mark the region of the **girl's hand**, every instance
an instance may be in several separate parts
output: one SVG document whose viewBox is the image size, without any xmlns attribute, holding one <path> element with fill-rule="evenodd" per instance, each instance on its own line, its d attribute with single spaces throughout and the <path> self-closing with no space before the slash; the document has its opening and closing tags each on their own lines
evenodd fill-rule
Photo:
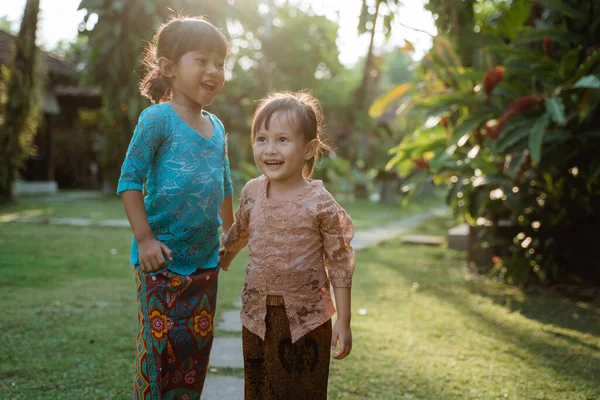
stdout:
<svg viewBox="0 0 600 400">
<path fill-rule="evenodd" d="M 335 324 L 332 331 L 332 349 L 335 350 L 339 341 L 340 346 L 339 350 L 333 356 L 334 359 L 340 360 L 344 358 L 351 352 L 352 346 L 352 335 L 349 322 L 341 321 L 338 319 Z"/>
<path fill-rule="evenodd" d="M 139 242 L 138 243 L 140 270 L 145 273 L 155 272 L 165 268 L 168 264 L 165 260 L 165 255 L 169 261 L 173 261 L 172 251 L 165 245 L 153 238 Z"/>
<path fill-rule="evenodd" d="M 232 260 L 232 258 L 228 253 L 224 251 L 220 251 L 219 254 L 219 264 L 222 270 L 227 271 L 228 271 L 230 265 Z"/>
</svg>

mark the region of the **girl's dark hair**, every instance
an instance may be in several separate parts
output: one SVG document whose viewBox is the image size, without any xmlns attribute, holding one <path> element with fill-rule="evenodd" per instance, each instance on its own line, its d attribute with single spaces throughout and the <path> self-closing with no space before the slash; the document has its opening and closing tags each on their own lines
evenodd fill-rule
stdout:
<svg viewBox="0 0 600 400">
<path fill-rule="evenodd" d="M 254 115 L 251 130 L 251 139 L 253 144 L 257 132 L 264 123 L 265 129 L 269 129 L 270 120 L 274 113 L 279 112 L 286 112 L 289 123 L 296 128 L 296 132 L 303 135 L 305 142 L 316 140 L 317 145 L 315 150 L 314 157 L 306 162 L 303 169 L 303 176 L 309 179 L 314 170 L 316 161 L 320 155 L 331 150 L 331 147 L 323 140 L 324 130 L 322 108 L 317 98 L 312 95 L 307 89 L 299 92 L 282 92 L 272 93 L 262 100 Z"/>
<path fill-rule="evenodd" d="M 201 51 L 209 53 L 217 53 L 225 58 L 229 53 L 229 43 L 221 31 L 204 18 L 200 17 L 185 17 L 181 16 L 172 18 L 158 28 L 152 40 L 146 48 L 142 58 L 142 62 L 147 72 L 140 82 L 140 93 L 154 103 L 158 103 L 170 99 L 172 93 L 169 79 L 162 74 L 159 68 L 158 61 L 161 57 L 165 57 L 176 64 L 184 54 L 190 51 Z"/>
</svg>

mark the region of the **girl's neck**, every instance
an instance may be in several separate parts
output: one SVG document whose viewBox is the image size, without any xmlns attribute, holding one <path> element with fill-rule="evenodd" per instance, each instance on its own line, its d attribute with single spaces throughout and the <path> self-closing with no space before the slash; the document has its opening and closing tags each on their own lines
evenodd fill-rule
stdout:
<svg viewBox="0 0 600 400">
<path fill-rule="evenodd" d="M 276 200 L 287 200 L 287 201 L 296 199 L 304 190 L 308 184 L 308 181 L 302 176 L 298 178 L 291 180 L 290 179 L 282 181 L 274 180 L 276 181 L 270 180 L 268 181 L 267 190 L 267 197 Z"/>
<path fill-rule="evenodd" d="M 203 110 L 203 106 L 191 100 L 185 96 L 177 93 L 173 93 L 173 97 L 170 101 L 170 104 L 178 109 L 187 113 L 197 115 L 201 115 Z"/>
</svg>

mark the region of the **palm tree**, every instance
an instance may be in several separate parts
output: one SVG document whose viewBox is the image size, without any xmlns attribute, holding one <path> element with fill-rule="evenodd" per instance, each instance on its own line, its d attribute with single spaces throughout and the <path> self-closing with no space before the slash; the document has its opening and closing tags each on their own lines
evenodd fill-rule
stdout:
<svg viewBox="0 0 600 400">
<path fill-rule="evenodd" d="M 365 61 L 362 80 L 361 84 L 357 90 L 355 96 L 355 104 L 362 111 L 367 103 L 365 98 L 368 93 L 368 87 L 372 71 L 374 43 L 375 34 L 378 27 L 380 16 L 381 5 L 384 3 L 388 11 L 384 16 L 382 20 L 385 30 L 385 35 L 387 39 L 391 33 L 391 24 L 394 18 L 398 8 L 402 3 L 398 0 L 375 0 L 374 13 L 371 12 L 372 6 L 370 6 L 371 1 L 367 0 L 363 0 L 361 13 L 359 21 L 358 30 L 359 34 L 370 33 L 370 39 L 369 46 Z"/>
<path fill-rule="evenodd" d="M 14 62 L 11 66 L 7 92 L 7 102 L 3 110 L 4 120 L 0 128 L 0 147 L 1 151 L 0 176 L 0 202 L 6 202 L 12 200 L 12 184 L 27 155 L 36 132 L 40 114 L 41 96 L 41 90 L 43 86 L 43 76 L 38 72 L 39 52 L 35 45 L 38 17 L 40 6 L 40 0 L 28 0 L 25 9 L 18 36 L 16 41 Z"/>
</svg>

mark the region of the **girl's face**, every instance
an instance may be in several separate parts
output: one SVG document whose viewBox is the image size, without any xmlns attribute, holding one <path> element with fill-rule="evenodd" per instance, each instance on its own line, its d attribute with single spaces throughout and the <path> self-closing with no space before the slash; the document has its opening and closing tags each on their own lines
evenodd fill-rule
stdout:
<svg viewBox="0 0 600 400">
<path fill-rule="evenodd" d="M 174 100 L 194 103 L 200 106 L 206 106 L 210 104 L 216 96 L 222 90 L 224 83 L 224 57 L 216 53 L 206 53 L 199 51 L 191 51 L 184 54 L 180 59 L 177 64 L 173 66 L 171 80 Z"/>
<path fill-rule="evenodd" d="M 271 117 L 268 130 L 264 123 L 256 132 L 253 145 L 253 150 L 255 163 L 261 171 L 269 180 L 284 183 L 293 183 L 294 181 L 303 179 L 302 172 L 306 161 L 313 157 L 313 150 L 311 144 L 306 142 L 303 135 L 299 134 L 290 123 L 290 117 L 288 113 L 284 112 L 275 112 Z"/>
</svg>

